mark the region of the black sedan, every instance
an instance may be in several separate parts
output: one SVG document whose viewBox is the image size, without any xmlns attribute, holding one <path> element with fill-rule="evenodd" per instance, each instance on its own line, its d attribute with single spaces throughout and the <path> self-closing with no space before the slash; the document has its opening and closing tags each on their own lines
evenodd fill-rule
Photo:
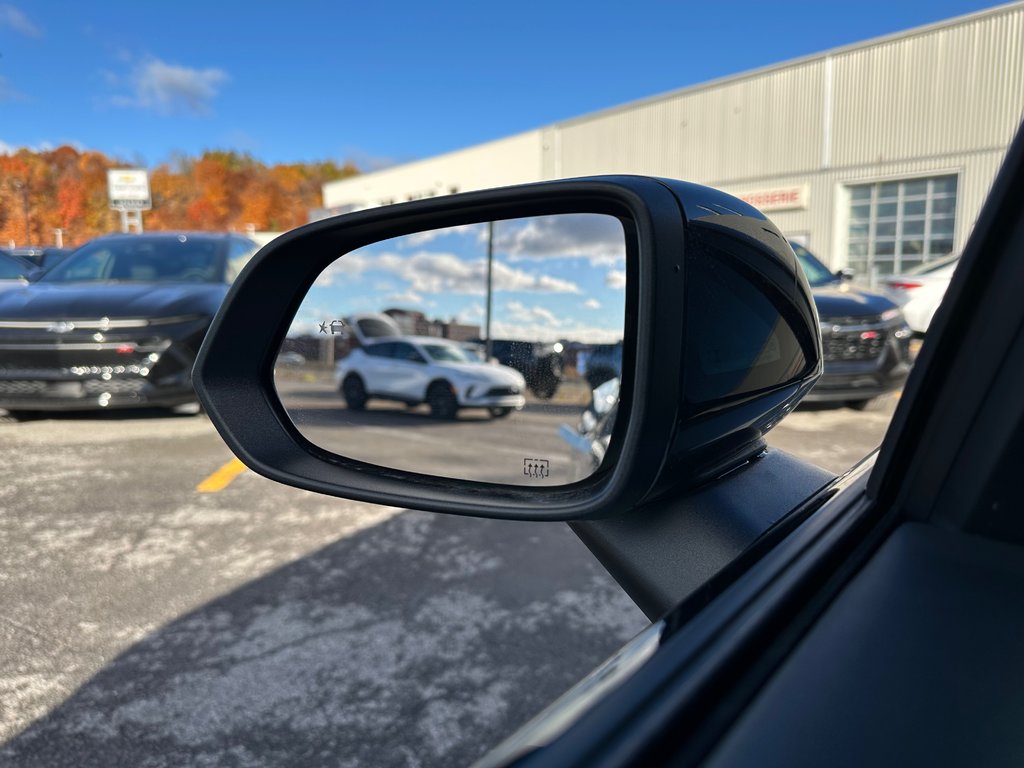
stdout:
<svg viewBox="0 0 1024 768">
<path fill-rule="evenodd" d="M 38 282 L 0 294 L 0 407 L 14 411 L 156 406 L 171 407 L 195 401 L 190 375 L 194 357 L 214 315 L 225 297 L 229 283 L 257 248 L 250 240 L 232 235 L 201 233 L 149 233 L 141 235 L 115 235 L 94 240 L 41 277 Z"/>
<path fill-rule="evenodd" d="M 791 243 L 810 285 L 819 316 L 823 347 L 823 375 L 805 400 L 842 402 L 860 409 L 875 397 L 903 386 L 911 366 L 909 344 L 912 333 L 897 305 L 882 295 L 857 288 L 833 273 L 802 245 Z"/>
</svg>

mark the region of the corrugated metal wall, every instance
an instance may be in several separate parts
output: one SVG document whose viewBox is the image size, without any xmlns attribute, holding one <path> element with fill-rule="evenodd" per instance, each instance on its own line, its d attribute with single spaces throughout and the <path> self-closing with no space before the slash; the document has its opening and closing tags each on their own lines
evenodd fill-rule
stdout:
<svg viewBox="0 0 1024 768">
<path fill-rule="evenodd" d="M 822 137 L 823 61 L 817 60 L 694 90 L 555 126 L 550 131 L 560 134 L 562 176 L 621 172 L 675 176 L 698 181 L 736 182 L 816 169 L 820 162 Z M 545 171 L 555 168 L 559 163 L 553 158 L 544 160 Z M 550 142 L 546 155 L 555 147 Z"/>
<path fill-rule="evenodd" d="M 959 173 L 956 249 L 962 248 L 1008 145 L 1024 116 L 1024 4 L 1016 4 L 947 24 L 716 83 L 709 84 L 548 127 L 544 132 L 542 167 L 546 178 L 618 172 L 674 176 L 734 191 L 808 184 L 809 209 L 772 212 L 770 216 L 787 233 L 807 236 L 808 246 L 836 267 L 841 266 L 846 247 L 838 226 L 844 213 L 836 197 L 845 184 L 945 172 Z"/>
<path fill-rule="evenodd" d="M 942 155 L 1007 146 L 1020 119 L 1024 105 L 1024 7 L 1000 13 L 835 56 L 835 101 L 832 164 L 840 167 Z"/>
</svg>

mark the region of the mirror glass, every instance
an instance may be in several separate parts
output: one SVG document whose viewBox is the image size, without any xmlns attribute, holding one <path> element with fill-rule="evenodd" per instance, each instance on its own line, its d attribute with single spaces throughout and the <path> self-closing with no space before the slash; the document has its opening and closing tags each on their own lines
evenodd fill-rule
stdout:
<svg viewBox="0 0 1024 768">
<path fill-rule="evenodd" d="M 453 478 L 525 486 L 565 485 L 588 477 L 599 467 L 607 451 L 617 408 L 618 379 L 621 372 L 625 298 L 625 235 L 619 219 L 601 214 L 563 214 L 481 223 L 415 233 L 342 254 L 323 271 L 301 303 L 277 358 L 274 375 L 279 398 L 296 427 L 309 441 L 335 454 L 391 468 Z"/>
</svg>

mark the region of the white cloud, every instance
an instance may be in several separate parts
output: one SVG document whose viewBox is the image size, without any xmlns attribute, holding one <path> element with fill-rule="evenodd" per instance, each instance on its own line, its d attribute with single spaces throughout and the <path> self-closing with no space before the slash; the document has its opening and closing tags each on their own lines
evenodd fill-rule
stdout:
<svg viewBox="0 0 1024 768">
<path fill-rule="evenodd" d="M 362 254 L 354 252 L 345 255 L 331 263 L 317 278 L 314 284 L 320 287 L 327 287 L 335 285 L 337 277 L 349 278 L 349 282 L 357 281 L 370 264 L 370 260 Z M 392 290 L 396 287 L 387 283 L 387 287 L 379 290 Z"/>
<path fill-rule="evenodd" d="M 41 140 L 37 143 L 33 145 L 21 145 L 20 147 L 0 140 L 0 155 L 10 155 L 15 154 L 18 150 L 23 148 L 35 153 L 52 151 L 56 146 L 70 146 L 80 152 L 85 151 L 85 147 L 80 141 L 65 138 L 54 142 L 46 140 Z"/>
<path fill-rule="evenodd" d="M 609 270 L 606 275 L 605 282 L 608 287 L 615 289 L 620 289 L 625 288 L 626 282 L 626 274 L 624 271 L 616 270 Z"/>
<path fill-rule="evenodd" d="M 478 303 L 474 303 L 460 310 L 456 314 L 457 320 L 464 323 L 470 323 L 484 319 L 486 315 L 486 311 L 483 305 Z"/>
<path fill-rule="evenodd" d="M 386 253 L 371 257 L 364 257 L 362 268 L 392 273 L 407 281 L 413 291 L 429 294 L 445 292 L 467 294 L 484 294 L 486 290 L 487 259 L 465 260 L 451 253 L 420 251 L 408 256 Z M 503 290 L 548 293 L 581 293 L 580 288 L 575 283 L 548 275 L 531 273 L 497 262 L 493 266 L 493 288 L 497 291 Z M 362 254 L 351 254 L 338 261 L 342 263 L 349 258 Z"/>
<path fill-rule="evenodd" d="M 591 298 L 583 302 L 582 306 L 587 309 L 596 310 L 600 309 L 602 305 L 597 299 Z"/>
<path fill-rule="evenodd" d="M 520 302 L 513 301 L 505 304 L 507 317 L 516 324 L 531 324 L 542 323 L 557 328 L 565 323 L 558 318 L 549 309 L 539 306 L 528 307 Z"/>
<path fill-rule="evenodd" d="M 224 70 L 216 68 L 199 69 L 167 63 L 155 58 L 149 58 L 134 67 L 126 82 L 132 94 L 115 96 L 112 101 L 117 106 L 133 107 L 153 110 L 161 114 L 186 113 L 196 115 L 207 114 L 220 89 L 230 78 Z"/>
<path fill-rule="evenodd" d="M 625 242 L 621 223 L 613 217 L 601 214 L 562 214 L 495 223 L 495 251 L 509 256 L 513 261 L 523 259 L 568 258 L 586 259 L 594 266 L 613 266 L 625 260 Z"/>
<path fill-rule="evenodd" d="M 29 19 L 25 13 L 13 5 L 4 3 L 0 4 L 0 27 L 7 27 L 25 36 L 38 39 L 43 37 L 43 32 L 41 28 Z"/>
<path fill-rule="evenodd" d="M 397 304 L 407 304 L 418 305 L 424 303 L 424 298 L 413 291 L 405 291 L 407 292 L 388 295 L 388 301 Z"/>
<path fill-rule="evenodd" d="M 315 281 L 316 286 L 324 287 L 357 281 L 364 272 L 372 271 L 392 274 L 406 281 L 410 290 L 419 294 L 451 293 L 484 295 L 486 291 L 486 259 L 464 260 L 453 254 L 442 252 L 420 251 L 408 256 L 388 252 L 377 254 L 354 252 L 345 255 L 328 266 Z M 548 275 L 532 273 L 497 262 L 493 266 L 493 286 L 495 291 L 515 291 L 545 293 L 581 293 L 579 286 L 570 281 Z"/>
<path fill-rule="evenodd" d="M 26 95 L 22 93 L 13 87 L 5 76 L 0 75 L 0 103 L 6 102 L 23 101 L 27 99 Z"/>
<path fill-rule="evenodd" d="M 577 323 L 554 326 L 544 323 L 530 324 L 499 319 L 492 322 L 492 335 L 496 338 L 511 338 L 547 342 L 552 342 L 566 339 L 591 344 L 609 344 L 621 341 L 623 336 L 622 329 L 611 329 Z"/>
</svg>

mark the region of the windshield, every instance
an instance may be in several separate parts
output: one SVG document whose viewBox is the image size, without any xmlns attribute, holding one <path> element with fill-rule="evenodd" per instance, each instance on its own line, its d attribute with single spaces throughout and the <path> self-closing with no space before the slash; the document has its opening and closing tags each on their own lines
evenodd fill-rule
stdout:
<svg viewBox="0 0 1024 768">
<path fill-rule="evenodd" d="M 191 238 L 183 236 L 168 238 L 129 238 L 101 241 L 85 246 L 42 277 L 40 282 L 128 282 L 163 283 L 178 282 L 205 283 L 222 282 L 224 278 L 223 241 L 206 238 Z"/>
<path fill-rule="evenodd" d="M 958 262 L 960 257 L 958 253 L 944 258 L 927 262 L 915 268 L 908 271 L 906 275 L 920 275 L 931 274 L 955 266 Z"/>
<path fill-rule="evenodd" d="M 27 266 L 23 263 L 15 259 L 0 254 L 0 279 L 16 279 L 24 276 L 28 270 Z"/>
<path fill-rule="evenodd" d="M 436 344 L 427 344 L 422 346 L 432 360 L 439 362 L 469 363 L 480 362 L 479 359 L 475 359 L 467 352 L 458 347 L 448 345 Z"/>
<path fill-rule="evenodd" d="M 805 248 L 797 243 L 790 243 L 809 282 L 812 287 L 817 287 L 829 284 L 837 281 L 837 278 L 812 254 Z"/>
</svg>

